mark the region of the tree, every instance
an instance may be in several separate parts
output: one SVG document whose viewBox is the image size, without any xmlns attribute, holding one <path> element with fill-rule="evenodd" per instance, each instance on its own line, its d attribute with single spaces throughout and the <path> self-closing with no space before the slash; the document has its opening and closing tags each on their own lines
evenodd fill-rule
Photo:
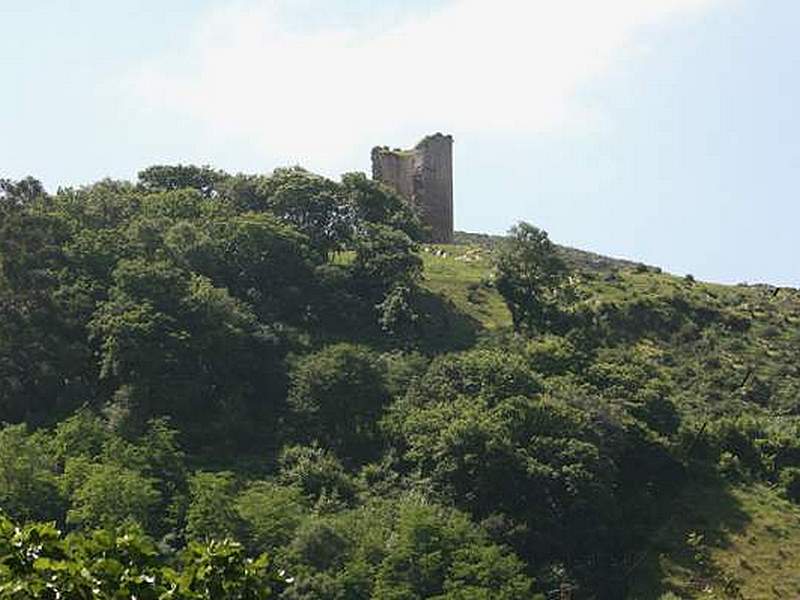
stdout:
<svg viewBox="0 0 800 600">
<path fill-rule="evenodd" d="M 25 424 L 4 426 L 0 431 L 0 509 L 13 517 L 21 519 L 48 519 L 62 516 L 63 502 L 57 486 L 53 457 L 48 451 L 44 436 L 40 434 L 28 434 Z"/>
<path fill-rule="evenodd" d="M 237 427 L 240 435 L 252 430 L 254 417 L 263 417 L 271 409 L 263 397 L 282 383 L 278 341 L 269 328 L 261 324 L 246 303 L 232 296 L 227 289 L 214 286 L 208 278 L 187 271 L 166 260 L 150 261 L 140 259 L 120 261 L 113 274 L 114 282 L 107 301 L 98 308 L 91 323 L 91 330 L 100 347 L 101 377 L 114 385 L 118 393 L 124 393 L 131 408 L 134 421 L 143 424 L 153 416 L 170 415 L 192 441 L 213 439 Z M 216 430 L 207 425 L 213 413 Z"/>
<path fill-rule="evenodd" d="M 67 522 L 87 528 L 112 528 L 125 525 L 136 524 L 148 529 L 152 527 L 158 517 L 154 510 L 159 503 L 160 497 L 155 480 L 145 476 L 136 470 L 118 464 L 100 463 L 91 463 L 81 460 L 67 462 L 67 471 L 80 469 L 81 473 L 68 473 L 71 480 L 79 482 L 71 494 L 71 507 L 67 513 Z"/>
<path fill-rule="evenodd" d="M 295 445 L 284 448 L 279 458 L 280 466 L 279 481 L 285 485 L 297 487 L 307 499 L 313 502 L 317 502 L 324 498 L 334 504 L 338 501 L 348 504 L 354 500 L 357 492 L 356 484 L 333 453 L 316 445 L 308 446 Z"/>
<path fill-rule="evenodd" d="M 524 573 L 524 564 L 508 547 L 493 543 L 482 529 L 461 512 L 446 508 L 416 496 L 405 496 L 395 499 L 377 499 L 357 508 L 330 515 L 311 515 L 296 532 L 287 554 L 294 581 L 283 597 L 293 600 L 310 600 L 318 598 L 381 598 L 403 600 L 427 598 L 438 600 L 480 599 L 521 600 L 531 598 L 532 581 Z"/>
<path fill-rule="evenodd" d="M 559 402 L 537 398 L 511 397 L 489 403 L 482 396 L 470 397 L 462 395 L 420 406 L 398 405 L 391 425 L 400 435 L 398 446 L 411 469 L 419 473 L 440 497 L 480 519 L 501 515 L 525 533 L 521 538 L 513 540 L 523 555 L 532 560 L 572 557 L 602 542 L 615 514 L 613 500 L 615 468 L 591 438 L 588 422 L 582 413 Z"/>
<path fill-rule="evenodd" d="M 293 225 L 310 240 L 311 245 L 325 260 L 333 252 L 341 250 L 350 237 L 352 229 L 352 211 L 343 198 L 340 186 L 329 179 L 310 173 L 302 168 L 277 169 L 270 178 L 263 183 L 258 191 L 266 197 L 266 205 L 275 215 Z"/>
<path fill-rule="evenodd" d="M 140 186 L 148 192 L 177 190 L 184 189 L 194 189 L 198 191 L 205 197 L 211 197 L 215 195 L 221 183 L 229 176 L 222 171 L 213 169 L 207 166 L 200 167 L 192 165 L 180 165 L 156 165 L 143 170 L 138 175 Z"/>
<path fill-rule="evenodd" d="M 264 481 L 258 481 L 249 485 L 237 497 L 235 501 L 236 510 L 244 524 L 249 548 L 258 551 L 276 552 L 289 543 L 301 522 L 306 511 L 305 500 L 298 485 L 284 486 Z"/>
<path fill-rule="evenodd" d="M 419 216 L 414 207 L 394 190 L 382 183 L 368 178 L 362 173 L 347 173 L 342 176 L 342 187 L 344 195 L 349 203 L 353 206 L 356 222 L 382 224 L 404 232 L 413 240 L 421 240 L 423 236 L 423 227 Z"/>
<path fill-rule="evenodd" d="M 232 538 L 239 532 L 240 524 L 234 502 L 236 495 L 236 484 L 234 476 L 231 472 L 204 472 L 200 471 L 191 476 L 189 480 L 189 505 L 186 517 L 186 534 L 190 539 L 203 540 Z"/>
<path fill-rule="evenodd" d="M 357 462 L 369 459 L 375 452 L 378 441 L 377 423 L 389 398 L 377 357 L 368 349 L 350 344 L 336 344 L 302 358 L 290 373 L 291 383 L 288 396 L 288 402 L 296 418 L 298 431 L 334 450 L 341 456 Z"/>
<path fill-rule="evenodd" d="M 511 313 L 515 330 L 533 333 L 550 329 L 556 320 L 565 300 L 565 281 L 569 270 L 545 232 L 525 222 L 521 222 L 510 230 L 510 237 L 502 245 L 495 256 L 496 285 Z"/>
<path fill-rule="evenodd" d="M 46 192 L 41 182 L 34 178 L 29 176 L 21 180 L 16 181 L 0 178 L 0 212 L 9 208 L 20 208 L 25 206 L 37 199 L 46 196 Z"/>
<path fill-rule="evenodd" d="M 374 596 L 387 599 L 434 598 L 438 600 L 456 600 L 460 598 L 515 600 L 530 598 L 532 582 L 524 574 L 523 563 L 506 548 L 489 543 L 484 533 L 474 526 L 464 514 L 407 499 L 399 505 L 392 542 L 379 568 L 375 583 Z"/>
</svg>

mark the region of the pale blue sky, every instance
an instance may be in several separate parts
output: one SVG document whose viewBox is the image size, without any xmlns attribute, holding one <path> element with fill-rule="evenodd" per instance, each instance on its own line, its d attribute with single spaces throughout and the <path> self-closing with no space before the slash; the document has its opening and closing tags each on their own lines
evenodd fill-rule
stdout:
<svg viewBox="0 0 800 600">
<path fill-rule="evenodd" d="M 38 176 L 49 188 L 86 183 L 102 177 L 132 178 L 144 166 L 162 162 L 205 162 L 233 171 L 268 171 L 277 166 L 299 162 L 331 176 L 350 170 L 367 170 L 371 144 L 406 145 L 439 128 L 456 138 L 456 226 L 463 230 L 499 233 L 521 218 L 545 228 L 556 241 L 606 254 L 631 258 L 704 279 L 800 285 L 797 226 L 800 216 L 800 3 L 789 0 L 570 0 L 559 3 L 519 0 L 291 0 L 223 2 L 208 0 L 0 1 L 0 177 Z"/>
</svg>

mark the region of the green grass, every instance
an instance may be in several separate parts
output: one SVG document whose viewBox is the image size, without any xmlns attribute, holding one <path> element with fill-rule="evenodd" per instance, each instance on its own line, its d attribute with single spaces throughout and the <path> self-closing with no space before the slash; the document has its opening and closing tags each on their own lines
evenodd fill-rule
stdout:
<svg viewBox="0 0 800 600">
<path fill-rule="evenodd" d="M 655 535 L 644 559 L 630 576 L 629 599 L 650 599 L 671 592 L 681 598 L 742 599 L 793 598 L 800 596 L 800 508 L 782 498 L 776 490 L 761 484 L 739 487 L 727 487 L 711 481 L 702 480 L 691 485 L 674 501 L 671 518 Z"/>
<path fill-rule="evenodd" d="M 502 299 L 491 284 L 491 258 L 488 250 L 477 245 L 430 245 L 423 248 L 424 278 L 423 286 L 431 292 L 444 297 L 451 301 L 457 310 L 477 322 L 484 329 L 489 331 L 511 326 L 511 317 Z M 437 252 L 445 254 L 440 257 Z"/>
</svg>

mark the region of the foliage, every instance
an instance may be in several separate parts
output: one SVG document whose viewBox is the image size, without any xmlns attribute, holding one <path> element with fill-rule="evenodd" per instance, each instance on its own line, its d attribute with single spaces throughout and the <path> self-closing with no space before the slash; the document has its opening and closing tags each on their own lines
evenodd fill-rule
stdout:
<svg viewBox="0 0 800 600">
<path fill-rule="evenodd" d="M 235 501 L 236 510 L 247 532 L 248 545 L 257 551 L 267 551 L 273 554 L 288 545 L 306 515 L 306 501 L 298 485 L 284 486 L 271 482 L 257 481 L 252 483 L 238 495 Z"/>
<path fill-rule="evenodd" d="M 193 539 L 223 539 L 234 536 L 239 530 L 238 516 L 234 504 L 236 493 L 234 475 L 229 472 L 196 472 L 189 478 L 189 503 L 186 516 L 186 534 Z"/>
<path fill-rule="evenodd" d="M 160 496 L 154 482 L 135 470 L 114 464 L 90 464 L 80 461 L 68 464 L 69 478 L 80 481 L 71 492 L 71 507 L 67 514 L 67 522 L 87 528 L 112 528 L 127 524 L 139 524 L 146 527 L 150 525 L 149 518 L 153 509 L 159 502 Z"/>
<path fill-rule="evenodd" d="M 496 269 L 495 284 L 498 291 L 504 299 L 511 313 L 514 328 L 521 331 L 538 332 L 549 330 L 555 325 L 565 300 L 567 289 L 564 284 L 569 271 L 545 232 L 527 223 L 521 222 L 510 230 L 510 236 L 508 240 L 496 255 Z"/>
<path fill-rule="evenodd" d="M 265 181 L 260 191 L 266 199 L 266 206 L 282 219 L 293 225 L 299 231 L 308 237 L 313 248 L 322 256 L 327 258 L 330 253 L 343 249 L 351 232 L 352 220 L 350 208 L 341 198 L 341 189 L 333 182 L 297 167 L 276 170 L 271 178 Z"/>
<path fill-rule="evenodd" d="M 419 245 L 425 234 L 414 208 L 391 190 L 359 173 L 334 181 L 297 168 L 234 176 L 209 168 L 179 165 L 147 168 L 136 183 L 109 180 L 48 194 L 36 180 L 0 181 L 0 422 L 0 481 L 0 509 L 21 523 L 0 525 L 0 585 L 16 586 L 16 597 L 91 597 L 191 598 L 224 597 L 347 598 L 528 598 L 570 583 L 597 597 L 656 597 L 670 590 L 690 596 L 667 562 L 680 561 L 683 574 L 733 595 L 737 587 L 761 598 L 760 573 L 778 572 L 754 551 L 778 542 L 793 548 L 794 527 L 775 515 L 795 513 L 800 464 L 798 349 L 800 296 L 788 288 L 715 285 L 554 245 L 544 232 L 521 222 L 506 239 L 461 234 L 467 245 Z M 746 547 L 759 568 L 747 582 L 734 574 L 747 566 L 725 556 L 726 535 L 736 536 L 748 517 L 758 534 Z M 244 552 L 268 551 L 273 559 L 246 560 Z M 660 583 L 638 594 L 637 581 Z M 276 577 L 277 565 L 293 578 Z"/>
<path fill-rule="evenodd" d="M 355 241 L 355 259 L 353 265 L 355 282 L 370 297 L 379 298 L 396 286 L 401 285 L 411 286 L 415 285 L 421 273 L 422 261 L 414 253 L 416 245 L 404 232 L 392 229 L 385 225 L 365 223 Z"/>
<path fill-rule="evenodd" d="M 523 564 L 508 548 L 494 544 L 464 514 L 425 502 L 414 496 L 390 502 L 376 502 L 335 515 L 315 518 L 299 531 L 291 546 L 290 558 L 296 578 L 284 596 L 292 599 L 325 597 L 336 598 L 486 598 L 522 599 L 531 597 L 532 581 L 524 574 Z"/>
<path fill-rule="evenodd" d="M 209 197 L 217 193 L 217 188 L 227 177 L 226 173 L 207 167 L 198 167 L 191 165 L 159 165 L 146 168 L 138 174 L 139 183 L 146 191 L 163 191 L 187 189 L 193 189 L 199 191 L 204 197 Z"/>
<path fill-rule="evenodd" d="M 408 395 L 409 400 L 417 404 L 451 401 L 462 395 L 475 397 L 479 396 L 491 403 L 512 396 L 532 396 L 543 390 L 537 377 L 531 370 L 523 357 L 517 354 L 498 349 L 477 349 L 458 354 L 441 356 L 434 360 L 422 376 L 413 383 Z"/>
<path fill-rule="evenodd" d="M 378 444 L 377 424 L 388 396 L 377 357 L 367 349 L 349 344 L 336 344 L 303 357 L 292 370 L 288 399 L 297 421 L 297 428 L 301 435 L 317 441 L 342 456 L 357 461 L 368 459 L 373 455 Z"/>
<path fill-rule="evenodd" d="M 343 192 L 352 206 L 355 214 L 356 221 L 388 225 L 393 228 L 405 232 L 412 240 L 420 240 L 423 236 L 423 229 L 419 216 L 414 207 L 404 200 L 397 192 L 380 182 L 368 179 L 363 173 L 347 173 L 342 176 L 342 184 Z"/>
<path fill-rule="evenodd" d="M 152 542 L 139 534 L 98 530 L 87 536 L 73 534 L 66 537 L 50 523 L 36 523 L 19 527 L 0 513 L 0 597 L 16 600 L 40 600 L 62 598 L 109 600 L 119 598 L 138 598 L 156 600 L 210 600 L 220 598 L 259 600 L 276 597 L 287 584 L 265 554 L 253 560 L 246 557 L 240 545 L 229 541 L 189 544 L 174 563 L 159 553 Z"/>
<path fill-rule="evenodd" d="M 604 530 L 614 519 L 614 465 L 592 441 L 581 414 L 557 402 L 513 396 L 489 403 L 484 397 L 462 397 L 407 410 L 402 416 L 398 427 L 405 449 L 404 457 L 429 483 L 443 500 L 468 510 L 480 520 L 498 514 L 520 525 L 526 533 L 516 543 L 532 556 L 566 556 L 601 543 Z"/>
<path fill-rule="evenodd" d="M 780 473 L 780 481 L 781 483 L 787 498 L 795 502 L 800 502 L 800 467 L 785 467 Z"/>
<path fill-rule="evenodd" d="M 298 487 L 308 500 L 312 501 L 334 503 L 340 502 L 347 504 L 354 502 L 357 491 L 357 485 L 348 474 L 334 454 L 315 445 L 309 446 L 294 445 L 284 448 L 280 457 L 280 469 L 279 478 L 284 484 Z"/>
<path fill-rule="evenodd" d="M 60 512 L 63 501 L 60 494 L 54 472 L 53 457 L 47 452 L 45 436 L 28 434 L 24 424 L 7 426 L 0 431 L 0 509 L 19 519 L 44 518 L 55 518 Z"/>
</svg>

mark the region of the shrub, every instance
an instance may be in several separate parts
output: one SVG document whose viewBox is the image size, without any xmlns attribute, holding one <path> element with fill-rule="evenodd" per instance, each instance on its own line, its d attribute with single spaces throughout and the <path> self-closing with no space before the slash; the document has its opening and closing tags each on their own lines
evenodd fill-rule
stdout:
<svg viewBox="0 0 800 600">
<path fill-rule="evenodd" d="M 29 434 L 24 425 L 10 425 L 0 430 L 0 508 L 16 518 L 25 519 L 48 519 L 60 517 L 63 509 L 63 500 L 60 494 L 54 472 L 54 460 L 48 453 L 42 436 Z"/>
<path fill-rule="evenodd" d="M 275 551 L 289 543 L 301 522 L 306 509 L 303 495 L 297 487 L 283 486 L 268 482 L 261 481 L 250 484 L 236 499 L 235 504 L 237 512 L 245 525 L 250 548 L 259 551 Z"/>
<path fill-rule="evenodd" d="M 87 528 L 113 528 L 132 523 L 148 528 L 154 525 L 157 518 L 153 511 L 161 497 L 155 485 L 155 481 L 134 470 L 119 465 L 98 463 L 91 464 L 83 463 L 80 467 L 86 471 L 81 475 L 82 480 L 73 491 L 71 498 L 71 507 L 67 513 L 67 522 Z M 74 467 L 80 463 L 71 463 Z"/>
<path fill-rule="evenodd" d="M 285 448 L 282 453 L 280 459 L 281 470 L 279 476 L 281 482 L 287 485 L 296 485 L 309 500 L 316 501 L 324 497 L 348 503 L 355 499 L 357 488 L 353 480 L 346 472 L 341 463 L 334 454 L 315 445 L 309 446 L 301 446 L 297 445 Z"/>
<path fill-rule="evenodd" d="M 378 357 L 367 348 L 350 344 L 336 344 L 301 358 L 292 370 L 288 402 L 293 411 L 298 430 L 307 441 L 317 441 L 334 450 L 342 457 L 350 458 L 358 462 L 369 459 L 374 454 L 377 441 L 377 422 L 388 399 L 388 395 Z"/>
<path fill-rule="evenodd" d="M 800 503 L 800 468 L 796 467 L 786 467 L 780 471 L 780 482 L 785 494 L 787 498 L 796 503 Z"/>
<path fill-rule="evenodd" d="M 235 480 L 233 474 L 229 472 L 204 472 L 200 471 L 191 476 L 189 480 L 189 504 L 186 517 L 186 532 L 188 537 L 199 540 L 208 539 L 221 539 L 232 537 L 239 529 L 239 522 L 234 503 L 235 495 Z"/>
</svg>

